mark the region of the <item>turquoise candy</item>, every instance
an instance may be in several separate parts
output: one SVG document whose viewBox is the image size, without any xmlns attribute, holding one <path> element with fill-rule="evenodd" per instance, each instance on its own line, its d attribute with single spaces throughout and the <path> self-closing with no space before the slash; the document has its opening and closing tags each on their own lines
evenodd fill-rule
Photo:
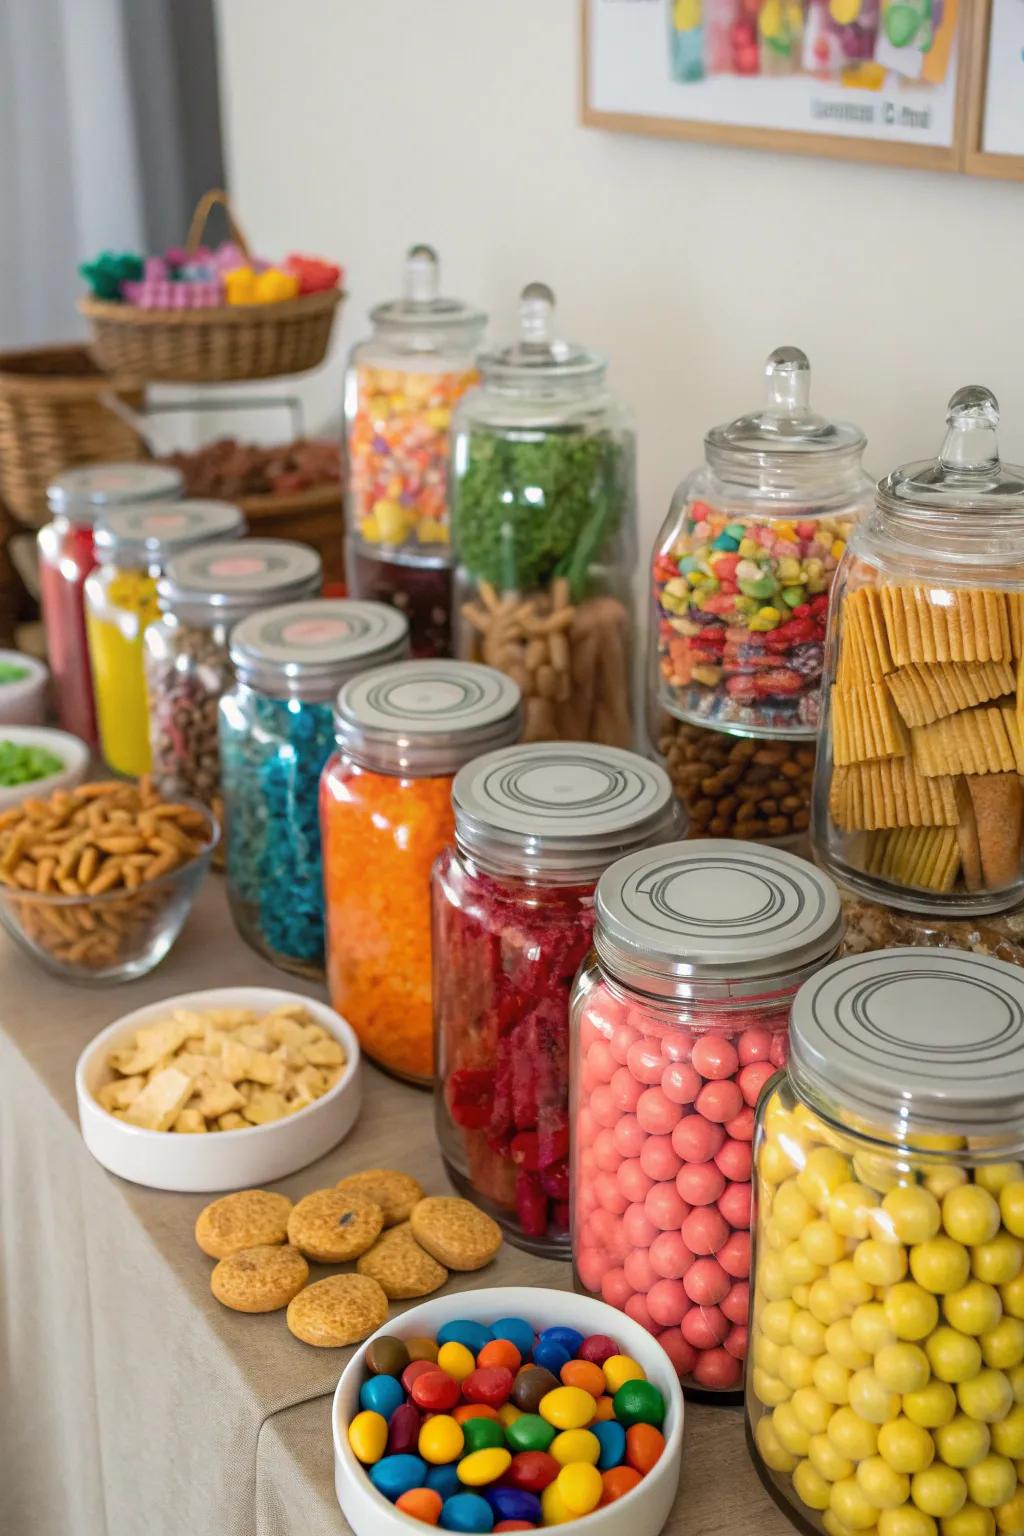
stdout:
<svg viewBox="0 0 1024 1536">
<path fill-rule="evenodd" d="M 678 567 L 681 573 L 688 574 L 696 569 L 699 563 L 698 555 L 691 554 L 683 557 L 679 562 Z"/>
<path fill-rule="evenodd" d="M 485 1499 L 474 1493 L 461 1493 L 446 1500 L 442 1508 L 439 1524 L 443 1530 L 472 1533 L 486 1533 L 492 1530 L 495 1522 L 493 1509 Z"/>
<path fill-rule="evenodd" d="M 740 539 L 724 531 L 716 537 L 712 544 L 714 550 L 726 552 L 733 552 L 738 549 Z"/>
<path fill-rule="evenodd" d="M 557 1433 L 555 1427 L 538 1414 L 525 1413 L 505 1427 L 505 1436 L 510 1447 L 516 1452 L 531 1451 L 546 1451 Z"/>
<path fill-rule="evenodd" d="M 502 1424 L 492 1419 L 481 1417 L 467 1420 L 462 1426 L 465 1442 L 465 1450 L 467 1454 L 484 1449 L 505 1447 L 506 1439 L 505 1430 Z"/>
<path fill-rule="evenodd" d="M 635 1380 L 624 1383 L 614 1395 L 613 1404 L 615 1418 L 619 1424 L 627 1428 L 638 1423 L 644 1423 L 660 1427 L 665 1417 L 665 1402 L 660 1390 L 651 1382 L 644 1380 Z"/>
<path fill-rule="evenodd" d="M 492 1338 L 506 1340 L 514 1344 L 525 1363 L 531 1357 L 534 1341 L 534 1332 L 530 1322 L 519 1317 L 505 1317 L 490 1325 Z"/>
<path fill-rule="evenodd" d="M 597 1422 L 588 1427 L 590 1432 L 594 1434 L 600 1443 L 601 1449 L 597 1465 L 599 1471 L 603 1472 L 621 1464 L 625 1458 L 626 1444 L 625 1428 L 615 1420 Z"/>
<path fill-rule="evenodd" d="M 425 1486 L 434 1490 L 440 1495 L 442 1501 L 446 1501 L 460 1492 L 462 1488 L 455 1463 L 446 1465 L 431 1466 L 426 1475 Z"/>
<path fill-rule="evenodd" d="M 723 530 L 724 534 L 734 540 L 737 547 L 738 545 L 746 535 L 747 531 L 743 524 L 738 522 L 729 525 Z"/>
<path fill-rule="evenodd" d="M 491 1329 L 475 1321 L 467 1319 L 453 1319 L 438 1330 L 436 1337 L 439 1346 L 451 1342 L 461 1343 L 475 1355 L 493 1338 Z"/>
<path fill-rule="evenodd" d="M 387 1420 L 405 1400 L 405 1392 L 400 1382 L 394 1376 L 380 1375 L 371 1377 L 364 1381 L 361 1387 L 359 1400 L 361 1409 L 376 1412 Z"/>
<path fill-rule="evenodd" d="M 394 1502 L 405 1492 L 423 1486 L 427 1470 L 426 1463 L 420 1456 L 409 1454 L 398 1454 L 384 1457 L 369 1469 L 370 1480 L 383 1496 Z"/>
</svg>

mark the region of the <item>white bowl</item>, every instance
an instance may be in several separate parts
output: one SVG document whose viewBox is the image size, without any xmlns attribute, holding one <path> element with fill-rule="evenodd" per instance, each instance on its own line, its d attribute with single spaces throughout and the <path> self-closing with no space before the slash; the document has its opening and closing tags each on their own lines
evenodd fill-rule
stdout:
<svg viewBox="0 0 1024 1536">
<path fill-rule="evenodd" d="M 586 1296 L 544 1288 L 498 1287 L 442 1296 L 418 1305 L 389 1320 L 357 1350 L 341 1375 L 332 1408 L 336 1496 L 356 1536 L 410 1536 L 423 1531 L 423 1523 L 401 1513 L 375 1489 L 349 1446 L 347 1428 L 358 1409 L 359 1390 L 365 1377 L 364 1354 L 374 1339 L 384 1334 L 400 1337 L 433 1336 L 444 1323 L 459 1318 L 489 1323 L 501 1317 L 522 1316 L 539 1331 L 548 1326 L 568 1325 L 585 1334 L 606 1334 L 618 1342 L 623 1353 L 635 1358 L 665 1397 L 667 1408 L 663 1429 L 667 1444 L 658 1462 L 635 1489 L 611 1505 L 558 1526 L 558 1532 L 572 1536 L 658 1536 L 668 1519 L 677 1494 L 683 1443 L 684 1400 L 675 1369 L 661 1346 L 645 1329 L 605 1303 Z"/>
<path fill-rule="evenodd" d="M 28 798 L 46 798 L 56 790 L 71 788 L 82 782 L 89 765 L 89 749 L 81 739 L 69 733 L 41 726 L 10 726 L 0 723 L 0 741 L 8 741 L 19 745 L 44 748 L 62 760 L 64 765 L 62 769 L 47 776 L 25 783 L 0 787 L 0 811 L 6 810 Z"/>
<path fill-rule="evenodd" d="M 299 1170 L 328 1152 L 349 1132 L 358 1116 L 361 1103 L 360 1050 L 352 1027 L 326 1004 L 289 991 L 256 987 L 232 987 L 177 995 L 128 1013 L 95 1037 L 78 1058 L 75 1079 L 81 1132 L 87 1148 L 105 1168 L 125 1179 L 154 1188 L 187 1193 L 203 1193 L 264 1185 Z M 281 1120 L 243 1130 L 191 1135 L 153 1131 L 129 1124 L 104 1111 L 94 1094 L 116 1076 L 107 1063 L 108 1053 L 119 1043 L 128 1041 L 139 1028 L 168 1018 L 175 1007 L 198 1010 L 245 1008 L 264 1013 L 288 1003 L 302 1003 L 314 1020 L 341 1043 L 347 1059 L 342 1075 L 326 1094 L 304 1109 Z"/>
<path fill-rule="evenodd" d="M 26 726 L 41 725 L 45 718 L 45 705 L 49 671 L 45 664 L 33 657 L 18 651 L 2 649 L 0 653 L 0 662 L 14 665 L 24 669 L 26 675 L 18 680 L 0 684 L 0 725 L 19 725 Z"/>
</svg>

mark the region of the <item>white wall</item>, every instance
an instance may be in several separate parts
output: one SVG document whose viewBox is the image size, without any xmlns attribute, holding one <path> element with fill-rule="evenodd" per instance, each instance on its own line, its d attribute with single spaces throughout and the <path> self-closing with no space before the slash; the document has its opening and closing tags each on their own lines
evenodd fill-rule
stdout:
<svg viewBox="0 0 1024 1536">
<path fill-rule="evenodd" d="M 859 421 L 869 434 L 868 467 L 875 473 L 938 449 L 947 397 L 963 382 L 993 387 L 1004 409 L 1004 456 L 1024 460 L 1024 186 L 609 134 L 578 125 L 578 26 L 575 0 L 287 0 L 217 0 L 229 181 L 256 246 L 275 256 L 297 247 L 337 256 L 347 266 L 349 297 L 332 362 L 305 386 L 314 427 L 338 422 L 343 351 L 365 332 L 368 308 L 397 290 L 403 250 L 418 239 L 432 242 L 443 256 L 446 289 L 483 305 L 503 335 L 513 323 L 518 289 L 536 277 L 554 286 L 565 331 L 609 354 L 614 385 L 638 415 L 642 548 L 653 538 L 676 482 L 699 458 L 705 427 L 759 403 L 762 359 L 780 342 L 800 344 L 812 358 L 817 409 Z"/>
</svg>

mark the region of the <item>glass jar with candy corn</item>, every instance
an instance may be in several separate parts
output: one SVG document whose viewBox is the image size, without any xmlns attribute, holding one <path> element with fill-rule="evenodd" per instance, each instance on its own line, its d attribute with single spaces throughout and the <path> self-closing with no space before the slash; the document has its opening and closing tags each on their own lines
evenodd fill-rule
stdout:
<svg viewBox="0 0 1024 1536">
<path fill-rule="evenodd" d="M 348 571 L 354 596 L 395 603 L 410 619 L 412 652 L 416 656 L 445 655 L 450 647 L 450 542 L 447 489 L 450 421 L 454 405 L 477 378 L 474 360 L 487 317 L 464 302 L 440 296 L 438 255 L 428 246 L 416 245 L 407 253 L 403 297 L 378 305 L 372 312 L 373 335 L 353 348 L 346 376 L 345 399 L 347 462 L 346 510 L 349 548 Z"/>
<path fill-rule="evenodd" d="M 853 1530 L 888 1536 L 1007 1536 L 1024 1531 L 1024 978 L 1019 967 L 961 952 L 902 949 L 844 959 L 824 967 L 800 989 L 792 1009 L 789 1065 L 758 1103 L 755 1139 L 755 1258 L 746 1395 L 750 1439 L 761 1478 L 798 1529 L 834 1536 Z"/>
<path fill-rule="evenodd" d="M 789 1008 L 798 986 L 836 952 L 842 934 L 839 895 L 831 881 L 806 862 L 782 850 L 716 840 L 668 844 L 623 858 L 607 870 L 596 887 L 595 957 L 579 973 L 572 1004 L 572 1085 L 573 1255 L 578 1286 L 620 1309 L 659 1338 L 687 1387 L 719 1399 L 736 1400 L 743 1378 L 747 1339 L 754 1108 L 765 1085 L 786 1062 Z"/>
</svg>

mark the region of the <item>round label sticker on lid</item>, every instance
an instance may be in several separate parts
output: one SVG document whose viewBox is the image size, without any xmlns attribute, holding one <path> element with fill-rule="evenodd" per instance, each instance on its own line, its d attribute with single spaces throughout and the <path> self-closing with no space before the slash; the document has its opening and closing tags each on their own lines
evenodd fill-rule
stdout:
<svg viewBox="0 0 1024 1536">
<path fill-rule="evenodd" d="M 955 1134 L 1020 1123 L 1024 1096 L 1024 970 L 1004 962 L 968 952 L 903 948 L 849 957 L 828 965 L 802 986 L 794 1001 L 790 1031 L 791 1071 L 810 1085 L 816 1097 L 865 1114 L 887 1130 L 899 1126 L 943 1128 Z"/>
<path fill-rule="evenodd" d="M 239 508 L 227 502 L 195 499 L 163 503 L 159 505 L 133 504 L 102 512 L 96 530 L 96 549 L 116 559 L 119 555 L 138 558 L 144 555 L 163 557 L 187 545 L 240 536 L 245 530 L 245 519 Z"/>
<path fill-rule="evenodd" d="M 396 610 L 380 603 L 353 600 L 319 598 L 263 609 L 242 620 L 231 634 L 231 658 L 242 676 L 255 686 L 286 695 L 301 692 L 303 683 L 314 687 L 316 699 L 333 697 L 341 683 L 354 672 L 376 664 L 403 658 L 408 652 L 408 620 Z"/>
<path fill-rule="evenodd" d="M 240 542 L 199 544 L 173 556 L 166 564 L 161 594 L 173 607 L 195 605 L 238 609 L 258 601 L 283 601 L 310 597 L 318 590 L 322 574 L 320 557 L 314 549 L 296 542 L 272 539 L 246 539 Z"/>
<path fill-rule="evenodd" d="M 56 512 L 78 512 L 95 514 L 105 507 L 135 502 L 179 497 L 184 489 L 184 481 L 180 472 L 173 467 L 157 464 L 125 462 L 87 465 L 61 473 L 46 487 L 49 507 Z"/>
</svg>

